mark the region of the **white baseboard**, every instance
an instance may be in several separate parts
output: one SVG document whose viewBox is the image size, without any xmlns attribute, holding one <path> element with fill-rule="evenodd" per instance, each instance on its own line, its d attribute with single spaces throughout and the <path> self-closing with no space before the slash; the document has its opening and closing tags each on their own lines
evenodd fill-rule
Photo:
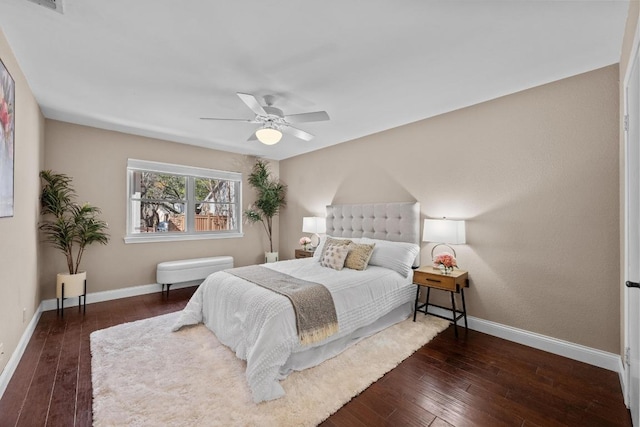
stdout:
<svg viewBox="0 0 640 427">
<path fill-rule="evenodd" d="M 157 284 L 142 285 L 114 290 L 91 293 L 88 293 L 86 299 L 86 303 L 89 304 L 107 301 L 124 298 L 153 293 L 160 292 L 162 288 L 161 284 Z M 197 281 L 185 282 L 171 285 L 171 289 L 178 289 L 187 287 L 196 286 L 202 282 L 202 280 L 195 280 Z M 43 311 L 56 310 L 57 299 L 53 299 L 45 300 L 42 303 Z M 72 297 L 65 300 L 64 308 L 78 306 L 78 297 Z"/>
<path fill-rule="evenodd" d="M 0 399 L 1 399 L 16 369 L 27 346 L 42 314 L 42 308 L 43 304 L 41 303 L 38 307 L 27 327 L 21 337 L 16 348 L 13 352 L 5 367 L 0 374 Z"/>
<path fill-rule="evenodd" d="M 469 316 L 467 317 L 469 329 L 474 330 L 555 354 L 613 371 L 618 373 L 621 378 L 624 376 L 621 370 L 622 365 L 620 355 L 611 353 L 547 336 L 485 320 Z M 430 306 L 428 311 L 445 316 L 451 316 L 450 312 L 439 308 Z M 459 319 L 458 324 L 464 325 L 464 319 Z"/>
<path fill-rule="evenodd" d="M 618 370 L 620 382 L 622 389 L 623 396 L 625 405 L 628 409 L 629 407 L 629 401 L 628 397 L 629 397 L 627 386 L 628 387 L 627 377 L 627 373 L 625 369 L 624 361 L 620 358 L 619 370 Z"/>
<path fill-rule="evenodd" d="M 0 374 L 0 397 L 1 399 L 14 373 L 39 320 L 43 311 L 56 310 L 56 299 L 49 299 L 41 302 L 29 324 L 22 335 L 17 347 L 12 354 L 6 366 Z M 87 293 L 87 304 L 100 302 L 153 293 L 161 291 L 162 287 L 160 284 L 150 284 L 120 289 L 93 293 Z M 171 290 L 199 285 L 203 280 L 187 282 L 172 285 Z M 65 300 L 65 307 L 73 307 L 78 305 L 78 298 L 73 297 Z"/>
</svg>

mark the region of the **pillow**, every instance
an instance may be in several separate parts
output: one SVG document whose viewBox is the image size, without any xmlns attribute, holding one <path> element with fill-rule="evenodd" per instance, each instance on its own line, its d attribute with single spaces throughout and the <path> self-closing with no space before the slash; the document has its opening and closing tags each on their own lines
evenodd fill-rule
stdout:
<svg viewBox="0 0 640 427">
<path fill-rule="evenodd" d="M 320 239 L 318 245 L 315 249 L 315 251 L 313 255 L 313 258 L 315 258 L 319 261 L 327 236 L 325 235 L 320 235 Z"/>
<path fill-rule="evenodd" d="M 361 243 L 375 243 L 376 245 L 369 261 L 369 265 L 375 265 L 390 269 L 395 271 L 407 278 L 412 270 L 412 266 L 419 253 L 419 245 L 412 243 L 387 241 L 375 239 L 363 238 Z"/>
<path fill-rule="evenodd" d="M 335 238 L 331 236 L 322 236 L 320 243 L 314 254 L 314 258 L 318 258 L 318 260 L 321 260 L 325 250 L 325 246 L 332 244 L 348 246 L 352 241 L 348 239 L 342 238 Z"/>
<path fill-rule="evenodd" d="M 343 269 L 347 255 L 349 252 L 348 246 L 344 245 L 332 244 L 326 244 L 324 249 L 324 253 L 321 258 L 320 262 L 321 266 L 331 268 L 338 271 Z"/>
<path fill-rule="evenodd" d="M 362 270 L 366 269 L 373 252 L 376 243 L 368 244 L 359 244 L 352 242 L 348 247 L 349 251 L 347 256 L 345 260 L 345 267 L 356 270 Z"/>
</svg>

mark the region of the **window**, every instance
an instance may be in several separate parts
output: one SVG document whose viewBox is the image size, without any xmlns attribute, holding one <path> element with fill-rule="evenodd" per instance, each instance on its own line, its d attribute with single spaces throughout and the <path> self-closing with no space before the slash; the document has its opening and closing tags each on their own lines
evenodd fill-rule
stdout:
<svg viewBox="0 0 640 427">
<path fill-rule="evenodd" d="M 127 168 L 128 182 L 127 232 L 125 243 L 213 238 L 241 237 L 241 191 L 242 175 L 238 173 L 221 171 L 139 160 L 129 159 Z"/>
</svg>

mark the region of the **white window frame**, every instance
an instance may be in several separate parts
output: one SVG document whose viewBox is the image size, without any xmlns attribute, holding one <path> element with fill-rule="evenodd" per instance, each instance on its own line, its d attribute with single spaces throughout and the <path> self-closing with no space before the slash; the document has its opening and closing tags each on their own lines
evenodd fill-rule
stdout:
<svg viewBox="0 0 640 427">
<path fill-rule="evenodd" d="M 210 169 L 134 159 L 128 159 L 127 163 L 126 224 L 126 233 L 124 239 L 125 243 L 139 243 L 211 239 L 232 238 L 243 237 L 242 226 L 242 173 L 223 171 Z M 132 192 L 133 176 L 135 171 L 141 171 L 163 173 L 184 176 L 188 179 L 199 178 L 217 179 L 237 182 L 236 192 L 237 198 L 236 207 L 237 205 L 236 219 L 238 226 L 238 230 L 201 232 L 190 231 L 169 233 L 134 233 L 134 225 L 132 219 Z M 195 199 L 194 186 L 187 184 L 187 202 L 185 208 L 185 221 L 188 230 L 192 230 L 194 226 Z"/>
</svg>

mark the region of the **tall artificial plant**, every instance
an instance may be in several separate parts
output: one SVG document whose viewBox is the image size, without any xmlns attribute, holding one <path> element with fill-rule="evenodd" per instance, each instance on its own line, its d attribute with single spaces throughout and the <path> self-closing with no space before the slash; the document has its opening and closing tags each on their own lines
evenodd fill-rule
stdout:
<svg viewBox="0 0 640 427">
<path fill-rule="evenodd" d="M 252 223 L 261 222 L 264 227 L 269 239 L 270 247 L 270 252 L 273 252 L 273 241 L 272 237 L 273 227 L 273 217 L 279 214 L 279 209 L 286 206 L 286 196 L 287 186 L 272 176 L 267 163 L 259 158 L 254 165 L 248 179 L 249 184 L 257 191 L 257 199 L 249 209 L 245 210 L 244 214 L 248 221 Z"/>
<path fill-rule="evenodd" d="M 69 274 L 77 274 L 82 257 L 87 246 L 94 243 L 107 244 L 109 240 L 109 236 L 106 232 L 108 224 L 98 218 L 100 209 L 87 203 L 81 205 L 74 202 L 76 194 L 72 186 L 72 178 L 64 174 L 55 173 L 49 170 L 44 170 L 39 173 L 43 184 L 40 198 L 41 214 L 44 218 L 38 227 L 45 236 L 45 240 L 64 253 L 67 263 Z"/>
</svg>

